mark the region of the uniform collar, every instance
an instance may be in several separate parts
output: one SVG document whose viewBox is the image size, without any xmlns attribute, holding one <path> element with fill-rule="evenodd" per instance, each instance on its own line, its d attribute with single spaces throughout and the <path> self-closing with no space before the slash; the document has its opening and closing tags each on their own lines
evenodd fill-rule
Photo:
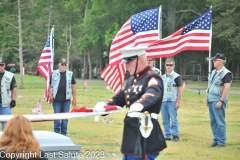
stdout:
<svg viewBox="0 0 240 160">
<path fill-rule="evenodd" d="M 143 76 L 145 74 L 150 70 L 152 69 L 150 68 L 152 67 L 148 66 L 147 67 L 138 73 L 137 72 L 134 76 L 135 78 L 139 78 Z"/>
</svg>

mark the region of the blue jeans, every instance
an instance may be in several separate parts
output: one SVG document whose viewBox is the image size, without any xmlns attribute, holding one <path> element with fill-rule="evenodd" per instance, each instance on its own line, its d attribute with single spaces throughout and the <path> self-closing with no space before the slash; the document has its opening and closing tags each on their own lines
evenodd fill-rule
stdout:
<svg viewBox="0 0 240 160">
<path fill-rule="evenodd" d="M 173 136 L 179 136 L 178 124 L 177 111 L 175 108 L 176 101 L 169 101 L 165 102 L 162 102 L 161 108 L 162 122 L 162 123 L 164 127 L 164 137 L 167 138 L 171 138 L 171 134 Z M 170 121 L 171 119 L 171 123 L 170 125 Z"/>
<path fill-rule="evenodd" d="M 2 107 L 2 105 L 0 102 L 0 115 L 11 115 L 11 112 L 12 110 L 10 106 L 6 107 Z M 2 130 L 3 132 L 6 124 L 6 122 L 2 122 Z"/>
<path fill-rule="evenodd" d="M 226 101 L 223 102 L 221 108 L 216 108 L 217 101 L 212 101 L 214 102 L 208 102 L 209 113 L 210 117 L 210 121 L 213 137 L 213 142 L 219 144 L 217 145 L 221 145 L 225 146 L 226 144 L 226 128 L 225 117 Z"/>
<path fill-rule="evenodd" d="M 142 160 L 142 158 L 137 158 L 132 155 L 123 155 L 123 159 L 121 160 Z M 159 154 L 160 153 L 155 153 L 157 154 L 148 154 L 146 155 L 147 157 L 146 156 L 147 160 L 155 160 L 155 158 L 157 158 Z"/>
<path fill-rule="evenodd" d="M 61 120 L 54 120 L 54 132 L 57 133 L 61 133 L 61 134 L 66 136 L 67 132 L 68 119 L 63 119 Z M 69 112 L 70 106 L 70 100 L 66 101 L 60 102 L 53 102 L 53 105 L 54 113 L 60 113 Z"/>
</svg>

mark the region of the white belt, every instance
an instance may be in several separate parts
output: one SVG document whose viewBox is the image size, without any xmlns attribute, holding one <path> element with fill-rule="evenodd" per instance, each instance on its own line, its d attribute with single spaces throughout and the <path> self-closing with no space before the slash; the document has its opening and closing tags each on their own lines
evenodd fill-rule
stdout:
<svg viewBox="0 0 240 160">
<path fill-rule="evenodd" d="M 132 117 L 138 117 L 136 118 L 141 117 L 139 116 L 144 113 L 139 112 L 130 112 L 132 113 L 128 113 L 127 116 Z M 154 113 L 150 113 L 151 117 L 152 118 L 157 120 L 158 118 L 158 114 Z"/>
</svg>

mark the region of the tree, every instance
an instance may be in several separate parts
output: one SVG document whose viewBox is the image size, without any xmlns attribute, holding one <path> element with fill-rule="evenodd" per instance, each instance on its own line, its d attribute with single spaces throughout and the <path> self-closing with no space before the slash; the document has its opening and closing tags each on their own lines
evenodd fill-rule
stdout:
<svg viewBox="0 0 240 160">
<path fill-rule="evenodd" d="M 232 0 L 228 1 L 220 0 L 211 0 L 208 2 L 213 4 L 214 15 L 213 24 L 213 35 L 215 39 L 216 37 L 216 45 L 219 53 L 220 52 L 225 53 L 227 57 L 227 65 L 232 72 L 233 70 L 233 74 L 235 77 L 239 77 L 239 63 L 240 57 L 239 59 L 240 47 L 240 27 L 239 29 L 240 23 L 240 5 L 239 0 Z"/>
<path fill-rule="evenodd" d="M 18 0 L 17 3 L 17 13 L 18 17 L 17 20 L 18 24 L 17 25 L 13 23 L 10 21 L 9 20 L 14 20 L 10 18 L 6 21 L 4 19 L 3 22 L 8 24 L 10 26 L 17 30 L 18 30 L 18 47 L 11 47 L 13 48 L 19 52 L 19 57 L 20 73 L 20 88 L 24 88 L 24 78 L 22 77 L 24 77 L 23 73 L 24 75 L 23 64 L 23 40 L 22 33 L 23 35 L 22 24 L 22 17 L 21 19 L 22 15 L 21 13 L 22 7 L 21 9 L 21 4 L 20 0 Z M 17 17 L 15 16 L 14 16 L 15 18 Z"/>
<path fill-rule="evenodd" d="M 61 0 L 57 1 L 41 0 L 26 0 L 22 1 L 14 0 L 6 0 L 0 2 L 0 37 L 2 41 L 0 41 L 0 53 L 8 62 L 22 64 L 25 59 L 28 60 L 23 64 L 31 68 L 34 72 L 42 50 L 45 44 L 51 28 L 54 24 L 55 32 L 55 66 L 58 62 L 58 58 L 66 57 L 68 61 L 70 69 L 80 77 L 82 71 L 92 79 L 92 70 L 102 70 L 108 62 L 105 54 L 109 52 L 109 48 L 112 40 L 121 27 L 132 15 L 142 11 L 158 7 L 162 5 L 163 12 L 162 33 L 162 38 L 171 34 L 197 17 L 208 9 L 213 4 L 213 24 L 212 53 L 222 52 L 227 55 L 228 60 L 226 65 L 234 71 L 234 75 L 238 77 L 239 67 L 233 67 L 238 65 L 239 41 L 239 20 L 239 0 L 230 0 L 228 3 L 223 0 L 206 0 L 202 1 L 182 0 L 152 0 L 151 2 L 144 0 L 110 0 Z M 203 73 L 207 73 L 208 68 L 205 59 L 207 52 L 192 52 L 179 53 L 175 58 L 179 67 L 175 68 L 182 74 L 188 74 L 192 68 L 193 64 L 200 63 L 203 67 Z M 22 14 L 20 24 L 16 15 Z M 18 9 L 18 2 L 20 2 L 20 6 Z"/>
</svg>

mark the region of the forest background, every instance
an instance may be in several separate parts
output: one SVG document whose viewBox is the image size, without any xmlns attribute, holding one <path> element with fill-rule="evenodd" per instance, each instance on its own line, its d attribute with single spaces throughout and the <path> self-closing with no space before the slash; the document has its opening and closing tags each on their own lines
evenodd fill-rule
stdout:
<svg viewBox="0 0 240 160">
<path fill-rule="evenodd" d="M 55 56 L 54 61 L 56 70 L 58 60 L 62 57 L 67 58 L 70 70 L 74 71 L 74 75 L 78 78 L 87 79 L 97 78 L 102 69 L 108 64 L 109 52 L 110 44 L 114 37 L 121 27 L 133 14 L 150 9 L 158 7 L 162 4 L 162 38 L 168 36 L 196 18 L 201 14 L 208 10 L 211 5 L 213 10 L 212 35 L 212 44 L 211 55 L 213 56 L 217 53 L 224 53 L 227 58 L 227 62 L 226 67 L 233 72 L 234 80 L 239 80 L 239 72 L 240 32 L 240 0 L 204 0 L 200 1 L 196 0 L 121 0 L 32 0 L 0 0 L 0 55 L 3 56 L 8 65 L 12 64 L 16 64 L 17 71 L 23 76 L 23 72 L 37 75 L 36 69 L 42 51 L 51 29 L 54 24 L 55 32 L 55 39 L 54 48 Z M 206 59 L 209 55 L 209 51 L 185 51 L 175 56 L 177 66 L 175 70 L 181 74 L 185 79 L 198 80 L 206 80 L 208 73 L 208 62 Z M 24 80 L 22 77 L 19 88 L 24 88 Z M 156 67 L 160 69 L 160 60 L 156 59 Z M 194 78 L 197 74 L 198 78 Z"/>
</svg>

